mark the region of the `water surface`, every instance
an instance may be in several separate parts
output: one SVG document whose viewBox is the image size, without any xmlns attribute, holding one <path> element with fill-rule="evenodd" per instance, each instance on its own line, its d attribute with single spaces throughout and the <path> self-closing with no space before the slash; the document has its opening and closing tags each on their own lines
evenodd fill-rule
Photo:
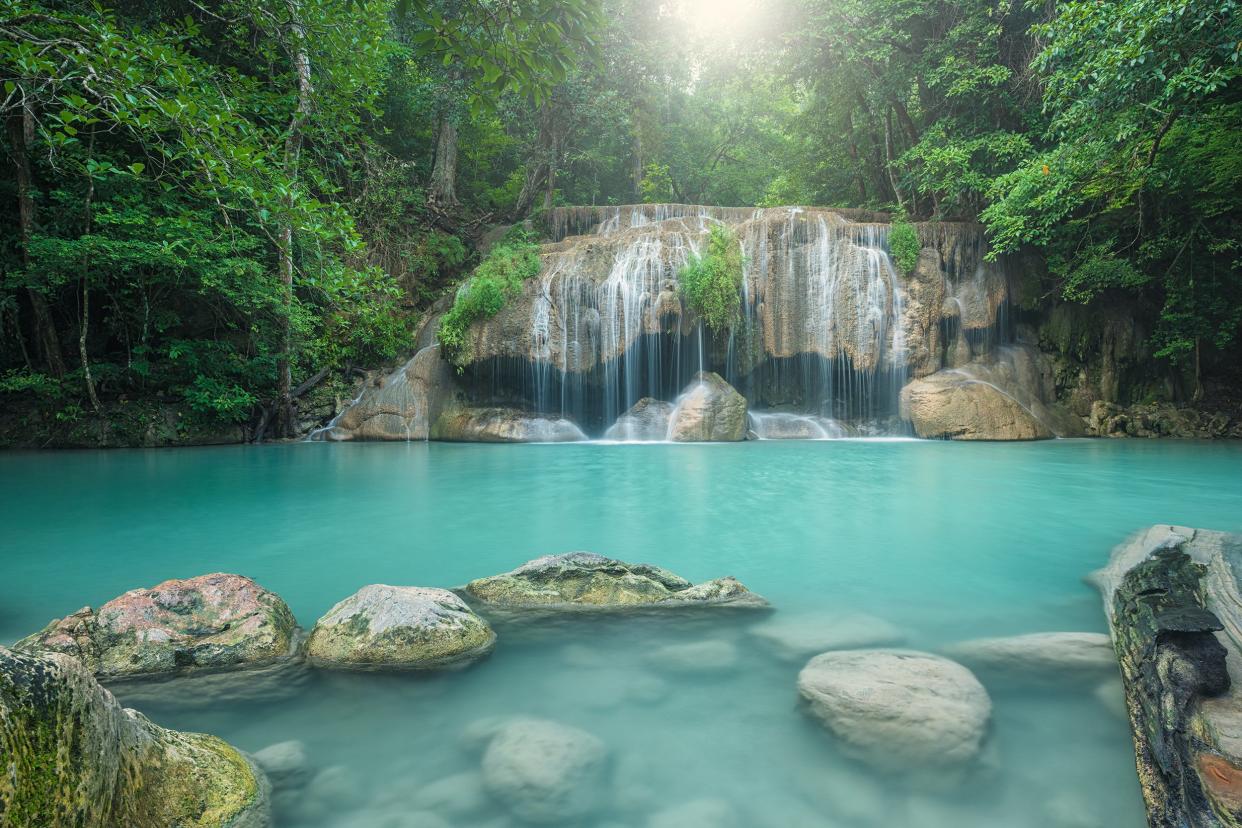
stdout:
<svg viewBox="0 0 1242 828">
<path fill-rule="evenodd" d="M 546 553 L 581 550 L 664 565 L 694 580 L 734 574 L 787 614 L 828 610 L 872 612 L 902 627 L 913 647 L 933 650 L 963 638 L 1052 630 L 1105 630 L 1099 598 L 1081 579 L 1132 531 L 1158 521 L 1242 532 L 1242 447 L 1222 443 L 1093 441 L 969 445 L 910 441 L 828 441 L 700 445 L 576 445 L 320 444 L 180 450 L 0 454 L 0 519 L 3 530 L 0 642 L 10 642 L 81 606 L 99 604 L 130 588 L 213 571 L 239 571 L 282 595 L 305 627 L 337 601 L 369 582 L 453 587 Z M 404 819 L 423 785 L 479 766 L 460 734 L 482 716 L 525 714 L 555 719 L 593 732 L 608 744 L 616 783 L 588 826 L 642 825 L 660 809 L 701 798 L 723 800 L 736 810 L 738 826 L 878 827 L 1025 826 L 1070 825 L 1141 826 L 1143 819 L 1126 724 L 1088 687 L 1048 688 L 990 681 L 995 716 L 983 768 L 958 788 L 913 785 L 846 760 L 796 702 L 797 663 L 781 662 L 746 632 L 755 619 L 722 616 L 708 623 L 610 620 L 503 629 L 496 654 L 471 669 L 437 676 L 311 675 L 292 700 L 195 706 L 174 695 L 139 705 L 163 725 L 213 732 L 249 751 L 290 738 L 304 741 L 327 794 L 282 804 L 277 824 L 297 828 L 432 824 Z M 692 672 L 660 658 L 660 646 L 715 637 L 735 643 L 740 661 L 727 671 Z M 449 825 L 508 825 L 500 808 L 463 815 L 440 809 Z"/>
</svg>

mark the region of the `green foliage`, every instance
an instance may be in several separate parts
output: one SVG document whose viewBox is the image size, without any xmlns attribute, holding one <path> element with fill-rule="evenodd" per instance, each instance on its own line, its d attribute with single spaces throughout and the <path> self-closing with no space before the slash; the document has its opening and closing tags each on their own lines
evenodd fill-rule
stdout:
<svg viewBox="0 0 1242 828">
<path fill-rule="evenodd" d="M 893 217 L 889 232 L 888 241 L 893 262 L 902 274 L 911 274 L 917 266 L 921 245 L 917 229 L 909 221 L 902 212 Z"/>
<path fill-rule="evenodd" d="M 719 333 L 729 330 L 738 322 L 740 315 L 740 290 L 743 278 L 743 263 L 741 245 L 732 232 L 725 225 L 712 225 L 706 251 L 702 256 L 693 256 L 678 274 L 679 289 L 688 306 L 697 313 L 713 332 Z"/>
<path fill-rule="evenodd" d="M 665 203 L 673 201 L 674 197 L 672 180 L 668 165 L 649 164 L 644 171 L 644 175 L 638 186 L 642 203 Z"/>
<path fill-rule="evenodd" d="M 538 275 L 540 270 L 539 245 L 528 235 L 520 230 L 509 234 L 489 252 L 487 256 L 458 290 L 452 307 L 441 319 L 437 334 L 438 340 L 446 357 L 460 366 L 470 362 L 468 331 L 471 325 L 478 320 L 492 317 L 502 309 L 507 301 L 521 292 L 523 282 Z"/>
</svg>

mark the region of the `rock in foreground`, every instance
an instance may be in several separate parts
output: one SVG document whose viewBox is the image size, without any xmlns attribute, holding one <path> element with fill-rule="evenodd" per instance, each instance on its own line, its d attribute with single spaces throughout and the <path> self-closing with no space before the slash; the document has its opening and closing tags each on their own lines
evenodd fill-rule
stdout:
<svg viewBox="0 0 1242 828">
<path fill-rule="evenodd" d="M 669 439 L 678 442 L 734 442 L 744 440 L 747 432 L 747 400 L 716 373 L 700 371 L 683 392 L 676 405 L 669 429 Z"/>
<path fill-rule="evenodd" d="M 607 752 L 603 743 L 592 734 L 557 722 L 534 719 L 518 719 L 499 726 L 487 745 L 482 762 L 483 782 L 488 792 L 517 818 L 525 822 L 541 824 L 560 823 L 579 819 L 601 806 Z"/>
<path fill-rule="evenodd" d="M 291 655 L 297 622 L 282 598 L 241 575 L 218 573 L 181 580 L 170 580 L 149 589 L 131 590 L 94 610 L 88 607 L 49 624 L 44 630 L 17 643 L 16 650 L 61 652 L 79 659 L 100 679 L 149 676 L 201 669 L 221 669 L 268 664 Z"/>
<path fill-rule="evenodd" d="M 1232 683 L 1228 665 L 1242 664 L 1242 587 L 1242 536 L 1162 524 L 1141 533 L 1115 550 L 1108 566 L 1092 576 L 1103 596 L 1120 667 L 1135 749 L 1137 769 L 1151 827 L 1176 828 L 1186 826 L 1234 826 L 1242 823 L 1242 714 L 1242 691 Z"/>
<path fill-rule="evenodd" d="M 3 749 L 4 772 L 0 774 L 0 824 L 24 828 L 31 826 L 110 828 L 117 826 L 194 826 L 198 828 L 265 828 L 270 822 L 266 779 L 247 759 L 229 745 L 213 736 L 177 732 L 159 727 L 135 711 L 123 709 L 78 660 L 58 653 L 15 653 L 0 647 L 0 745 Z"/>
<path fill-rule="evenodd" d="M 585 551 L 537 558 L 507 573 L 471 581 L 465 588 L 467 594 L 491 605 L 510 608 L 575 608 L 600 610 L 658 606 L 674 608 L 710 605 L 762 607 L 768 603 L 731 577 L 721 578 L 695 585 L 670 571 L 648 564 L 632 564 Z"/>
<path fill-rule="evenodd" d="M 823 653 L 810 660 L 799 675 L 798 688 L 813 713 L 850 751 L 878 768 L 892 770 L 913 769 L 962 764 L 978 755 L 990 720 L 991 702 L 987 692 L 971 672 L 959 664 L 935 655 L 911 651 L 866 650 Z"/>
<path fill-rule="evenodd" d="M 327 667 L 353 669 L 435 669 L 474 660 L 489 652 L 494 647 L 496 637 L 490 626 L 453 593 L 444 589 L 379 585 L 369 585 L 337 604 L 315 624 L 307 643 L 307 656 L 312 663 Z"/>
</svg>

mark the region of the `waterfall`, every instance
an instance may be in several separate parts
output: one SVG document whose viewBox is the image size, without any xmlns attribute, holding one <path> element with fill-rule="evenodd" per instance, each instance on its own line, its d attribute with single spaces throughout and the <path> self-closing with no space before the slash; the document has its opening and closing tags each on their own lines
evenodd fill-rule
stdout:
<svg viewBox="0 0 1242 828">
<path fill-rule="evenodd" d="M 474 357 L 462 380 L 475 399 L 524 408 L 537 417 L 575 421 L 591 434 L 602 435 L 618 418 L 646 397 L 672 403 L 699 370 L 720 373 L 747 398 L 752 410 L 810 417 L 798 428 L 834 437 L 860 427 L 869 433 L 897 431 L 898 395 L 917 365 L 919 376 L 944 365 L 943 346 L 938 332 L 949 306 L 972 341 L 997 340 L 1008 292 L 1003 265 L 986 262 L 982 231 L 974 225 L 918 225 L 924 242 L 940 255 L 940 272 L 900 274 L 889 255 L 887 216 L 866 211 L 811 208 L 727 208 L 677 204 L 558 208 L 548 212 L 542 272 L 508 308 L 473 328 Z M 690 258 L 704 250 L 712 225 L 727 225 L 741 244 L 743 263 L 739 324 L 725 336 L 714 336 L 681 301 L 678 275 Z"/>
</svg>

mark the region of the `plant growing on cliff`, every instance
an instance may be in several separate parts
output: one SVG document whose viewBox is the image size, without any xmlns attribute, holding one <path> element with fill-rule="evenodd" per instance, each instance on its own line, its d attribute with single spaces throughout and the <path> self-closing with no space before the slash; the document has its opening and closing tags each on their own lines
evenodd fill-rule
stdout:
<svg viewBox="0 0 1242 828">
<path fill-rule="evenodd" d="M 917 229 L 909 221 L 903 211 L 894 215 L 891 224 L 889 234 L 889 246 L 892 260 L 902 274 L 910 274 L 916 268 L 921 247 Z"/>
<path fill-rule="evenodd" d="M 540 269 L 539 246 L 527 231 L 516 231 L 509 234 L 491 250 L 469 278 L 458 290 L 453 306 L 441 319 L 437 334 L 437 338 L 446 357 L 460 368 L 470 361 L 471 355 L 467 336 L 470 326 L 478 320 L 492 317 L 503 308 L 507 300 L 520 293 L 523 281 L 538 275 Z"/>
<path fill-rule="evenodd" d="M 742 253 L 739 241 L 729 229 L 722 225 L 714 225 L 711 229 L 705 254 L 701 256 L 694 255 L 678 275 L 681 295 L 692 310 L 700 316 L 710 329 L 717 333 L 729 329 L 738 321 L 740 314 L 740 289 L 743 277 Z"/>
</svg>

